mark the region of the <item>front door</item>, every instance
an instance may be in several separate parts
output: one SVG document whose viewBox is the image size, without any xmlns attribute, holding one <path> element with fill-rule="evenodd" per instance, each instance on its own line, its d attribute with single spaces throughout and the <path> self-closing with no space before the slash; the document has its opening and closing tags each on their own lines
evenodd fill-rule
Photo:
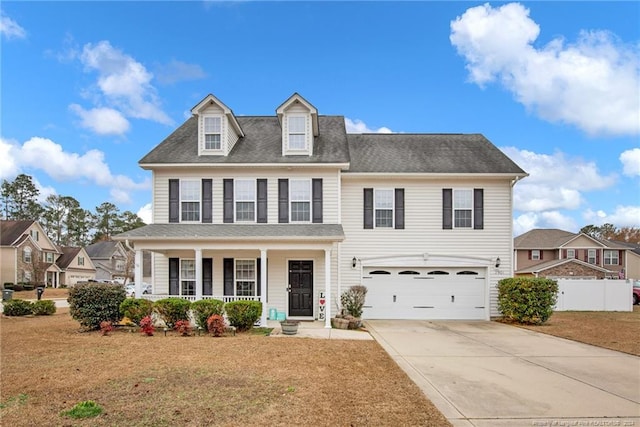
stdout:
<svg viewBox="0 0 640 427">
<path fill-rule="evenodd" d="M 313 261 L 289 261 L 289 283 L 288 287 L 289 297 L 289 316 L 295 317 L 300 316 L 313 317 Z"/>
</svg>

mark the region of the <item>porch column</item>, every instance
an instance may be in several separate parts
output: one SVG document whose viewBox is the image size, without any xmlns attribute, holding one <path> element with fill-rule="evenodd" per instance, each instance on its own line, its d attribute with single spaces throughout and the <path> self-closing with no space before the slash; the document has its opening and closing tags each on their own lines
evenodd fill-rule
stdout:
<svg viewBox="0 0 640 427">
<path fill-rule="evenodd" d="M 196 301 L 202 299 L 203 284 L 202 277 L 202 249 L 198 248 L 199 249 L 195 249 L 195 297 Z"/>
<path fill-rule="evenodd" d="M 260 249 L 261 265 L 261 278 L 259 286 L 260 286 L 260 300 L 262 304 L 262 313 L 260 321 L 261 326 L 266 327 L 267 325 L 267 315 L 268 311 L 267 304 L 267 287 L 266 283 L 267 273 L 267 249 Z"/>
<path fill-rule="evenodd" d="M 136 250 L 134 258 L 134 276 L 135 290 L 134 290 L 136 298 L 142 298 L 143 289 L 142 286 L 143 281 L 142 262 L 143 258 L 142 254 L 142 250 Z"/>
<path fill-rule="evenodd" d="M 331 249 L 325 249 L 325 297 L 326 301 L 325 324 L 325 328 L 331 328 L 331 306 L 332 302 L 331 295 Z"/>
</svg>

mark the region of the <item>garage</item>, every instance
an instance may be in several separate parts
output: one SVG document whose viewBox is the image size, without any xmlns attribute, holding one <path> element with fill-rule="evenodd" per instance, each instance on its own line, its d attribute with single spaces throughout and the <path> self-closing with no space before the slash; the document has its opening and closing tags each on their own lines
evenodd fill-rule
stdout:
<svg viewBox="0 0 640 427">
<path fill-rule="evenodd" d="M 410 319 L 414 320 L 441 319 L 457 319 L 466 320 L 487 318 L 485 306 L 486 288 L 486 268 L 448 267 L 444 268 L 422 267 L 417 268 L 405 267 L 365 267 L 363 271 L 362 284 L 368 288 L 363 314 L 364 319 Z"/>
</svg>

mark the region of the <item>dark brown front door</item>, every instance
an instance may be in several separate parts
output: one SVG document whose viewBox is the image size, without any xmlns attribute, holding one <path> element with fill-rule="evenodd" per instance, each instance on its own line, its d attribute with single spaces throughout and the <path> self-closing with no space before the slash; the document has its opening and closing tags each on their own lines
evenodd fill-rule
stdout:
<svg viewBox="0 0 640 427">
<path fill-rule="evenodd" d="M 289 295 L 289 316 L 313 316 L 313 261 L 289 261 L 289 283 L 288 287 Z"/>
</svg>

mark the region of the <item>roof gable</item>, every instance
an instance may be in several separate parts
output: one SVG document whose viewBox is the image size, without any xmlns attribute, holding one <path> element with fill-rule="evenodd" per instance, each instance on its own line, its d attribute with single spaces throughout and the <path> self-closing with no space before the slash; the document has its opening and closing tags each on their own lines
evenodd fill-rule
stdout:
<svg viewBox="0 0 640 427">
<path fill-rule="evenodd" d="M 283 122 L 283 117 L 289 108 L 297 105 L 301 106 L 308 111 L 312 118 L 312 128 L 314 137 L 319 135 L 318 112 L 316 108 L 310 103 L 296 92 L 291 96 L 276 109 L 276 113 L 281 126 Z"/>
<path fill-rule="evenodd" d="M 584 233 L 576 234 L 575 237 L 571 239 L 562 245 L 563 248 L 574 248 L 597 247 L 603 247 L 607 246 L 600 241 Z"/>
<path fill-rule="evenodd" d="M 8 220 L 2 220 L 0 223 L 0 246 L 13 246 L 18 244 L 21 236 L 27 231 L 34 222 L 35 221 L 29 220 L 20 221 Z"/>
<path fill-rule="evenodd" d="M 577 234 L 558 229 L 534 229 L 514 238 L 514 249 L 557 249 L 567 242 L 574 238 Z"/>
<path fill-rule="evenodd" d="M 244 136 L 242 129 L 235 116 L 232 110 L 228 107 L 212 94 L 208 94 L 205 98 L 192 108 L 191 113 L 195 115 L 199 114 L 211 105 L 216 105 L 223 110 L 223 114 L 227 117 L 227 119 L 238 135 Z"/>
</svg>

